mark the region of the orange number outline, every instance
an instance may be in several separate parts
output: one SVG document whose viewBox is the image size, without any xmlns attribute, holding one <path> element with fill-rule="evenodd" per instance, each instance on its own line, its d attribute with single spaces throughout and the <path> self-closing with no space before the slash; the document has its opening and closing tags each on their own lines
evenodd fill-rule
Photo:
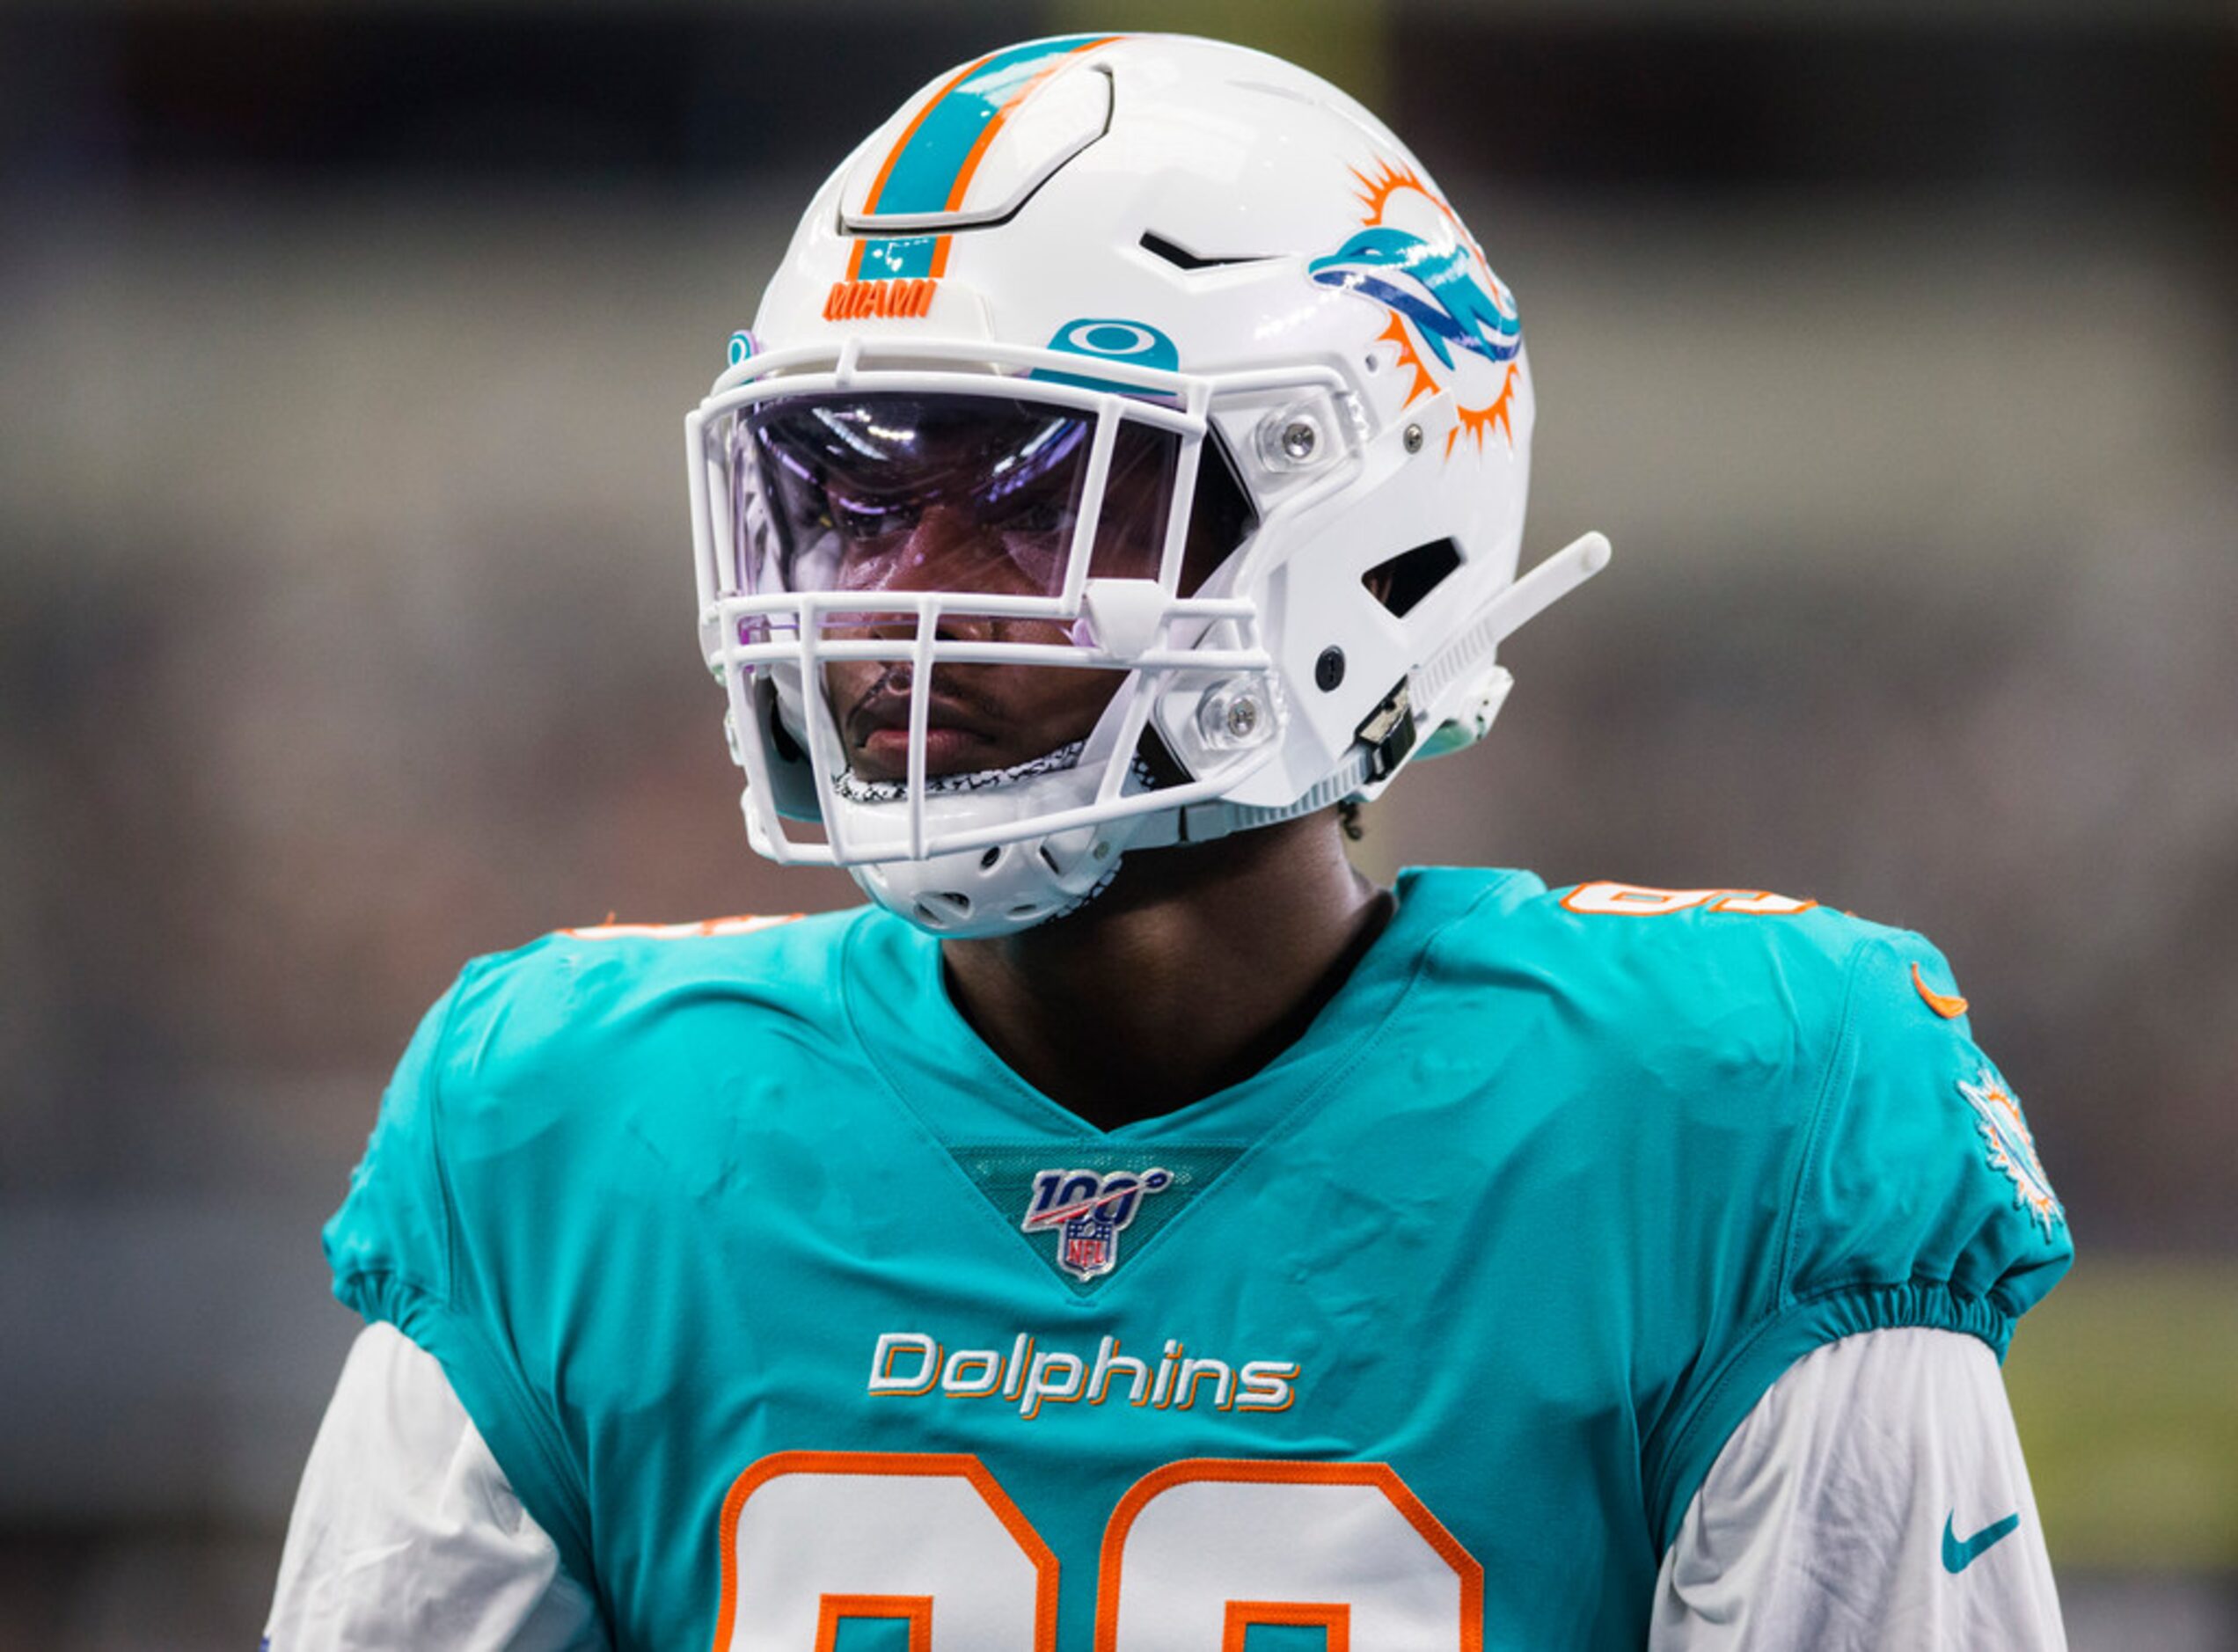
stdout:
<svg viewBox="0 0 2238 1652">
<path fill-rule="evenodd" d="M 1456 1574 L 1460 1583 L 1461 1652 L 1482 1652 L 1483 1573 L 1481 1566 L 1386 1463 L 1263 1462 L 1248 1459 L 1190 1458 L 1167 1465 L 1144 1476 L 1123 1497 L 1106 1528 L 1099 1569 L 1094 1652 L 1117 1652 L 1120 1568 L 1125 1543 L 1135 1520 L 1152 1499 L 1179 1485 L 1202 1482 L 1363 1485 L 1377 1488 L 1424 1540 Z M 1228 1622 L 1234 1626 L 1237 1602 L 1230 1602 Z"/>
<path fill-rule="evenodd" d="M 730 1648 L 737 1609 L 736 1530 L 744 1505 L 757 1489 L 780 1477 L 796 1474 L 938 1477 L 959 1478 L 969 1481 L 1036 1570 L 1035 1652 L 1055 1652 L 1057 1629 L 1058 1561 L 1056 1555 L 976 1456 L 967 1454 L 794 1451 L 774 1453 L 753 1464 L 735 1480 L 725 1498 L 720 1527 L 722 1562 L 717 1629 L 713 1645 L 718 1652 Z M 925 1601 L 925 1630 L 929 1648 L 931 1601 Z M 911 1652 L 919 1652 L 916 1623 L 912 1619 Z M 859 1597 L 853 1598 L 897 1601 L 915 1597 Z M 823 1602 L 851 1597 L 824 1596 Z"/>
<path fill-rule="evenodd" d="M 827 1593 L 821 1595 L 815 1652 L 834 1652 L 840 1623 L 847 1619 L 877 1619 L 903 1621 L 908 1625 L 908 1652 L 931 1652 L 932 1596 L 908 1597 L 883 1595 L 837 1595 Z"/>
<path fill-rule="evenodd" d="M 1715 912 L 1755 916 L 1794 916 L 1811 910 L 1820 904 L 1814 900 L 1800 900 L 1764 890 L 1715 888 L 1674 890 L 1605 881 L 1581 883 L 1563 896 L 1559 903 L 1564 909 L 1578 915 L 1655 917 L 1701 908 Z"/>
<path fill-rule="evenodd" d="M 1305 1626 L 1324 1628 L 1326 1652 L 1349 1652 L 1350 1606 L 1342 1603 L 1310 1603 L 1230 1600 L 1226 1603 L 1221 1652 L 1246 1652 L 1247 1632 L 1253 1626 Z"/>
</svg>

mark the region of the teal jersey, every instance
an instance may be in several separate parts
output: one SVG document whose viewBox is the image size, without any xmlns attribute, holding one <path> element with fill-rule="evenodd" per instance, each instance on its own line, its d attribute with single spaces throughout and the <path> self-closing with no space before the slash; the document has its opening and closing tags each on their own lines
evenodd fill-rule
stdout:
<svg viewBox="0 0 2238 1652">
<path fill-rule="evenodd" d="M 1773 896 L 1592 885 L 1558 895 L 1522 873 L 1421 871 L 1401 879 L 1397 915 L 1302 1038 L 1250 1079 L 1173 1113 L 1099 1132 L 1006 1069 L 948 1002 L 933 940 L 875 909 L 788 922 L 564 933 L 470 967 L 413 1039 L 326 1245 L 340 1298 L 435 1356 L 520 1496 L 630 1648 L 1638 1648 L 1662 1554 L 1726 1436 L 1789 1363 L 1822 1343 L 1876 1327 L 1923 1325 L 1974 1334 L 1996 1350 L 2069 1264 L 2068 1233 L 2010 1089 L 1973 1043 L 1946 963 L 1919 937 Z"/>
</svg>

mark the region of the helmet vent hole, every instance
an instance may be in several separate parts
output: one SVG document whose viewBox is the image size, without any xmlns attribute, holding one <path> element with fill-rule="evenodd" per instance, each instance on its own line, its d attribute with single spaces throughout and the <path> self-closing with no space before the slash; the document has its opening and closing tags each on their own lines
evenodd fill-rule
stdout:
<svg viewBox="0 0 2238 1652">
<path fill-rule="evenodd" d="M 967 920 L 972 916 L 973 903 L 969 896 L 959 892 L 926 893 L 914 903 L 921 919 L 927 926 L 937 928 L 956 922 Z"/>
<path fill-rule="evenodd" d="M 1017 920 L 1033 919 L 1042 915 L 1042 909 L 1037 904 L 1030 903 L 1016 904 L 1009 910 L 1006 915 L 1010 919 Z"/>
<path fill-rule="evenodd" d="M 1000 846 L 990 847 L 983 855 L 979 863 L 982 870 L 991 870 L 1002 859 L 1002 851 Z"/>
<path fill-rule="evenodd" d="M 1062 875 L 1063 868 L 1047 844 L 1043 844 L 1037 848 L 1037 856 L 1052 874 Z"/>
<path fill-rule="evenodd" d="M 1274 254 L 1200 255 L 1153 231 L 1145 231 L 1138 243 L 1144 250 L 1181 270 L 1189 271 L 1271 260 Z"/>
<path fill-rule="evenodd" d="M 1371 595 L 1396 617 L 1405 617 L 1460 565 L 1461 558 L 1455 542 L 1449 537 L 1415 546 L 1373 567 L 1362 574 L 1362 581 Z"/>
</svg>

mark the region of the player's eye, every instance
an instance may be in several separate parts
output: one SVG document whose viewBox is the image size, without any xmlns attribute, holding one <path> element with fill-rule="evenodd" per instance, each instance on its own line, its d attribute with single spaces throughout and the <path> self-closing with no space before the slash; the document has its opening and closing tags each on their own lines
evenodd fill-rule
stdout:
<svg viewBox="0 0 2238 1652">
<path fill-rule="evenodd" d="M 910 530 L 917 522 L 920 508 L 911 500 L 883 500 L 856 497 L 829 491 L 824 493 L 821 524 L 859 544 L 872 542 Z"/>
<path fill-rule="evenodd" d="M 1047 494 L 1026 496 L 1009 503 L 998 512 L 993 525 L 1007 536 L 1050 536 L 1062 531 L 1071 513 L 1066 501 Z"/>
</svg>

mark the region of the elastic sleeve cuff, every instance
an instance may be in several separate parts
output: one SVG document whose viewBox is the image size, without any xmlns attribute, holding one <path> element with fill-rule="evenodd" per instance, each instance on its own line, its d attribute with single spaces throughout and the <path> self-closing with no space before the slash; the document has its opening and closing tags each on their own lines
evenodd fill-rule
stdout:
<svg viewBox="0 0 2238 1652">
<path fill-rule="evenodd" d="M 388 1322 L 436 1360 L 523 1506 L 552 1538 L 567 1573 L 594 1592 L 595 1573 L 588 1541 L 587 1500 L 569 1465 L 553 1422 L 538 1408 L 513 1369 L 473 1322 L 392 1273 L 369 1273 L 344 1276 L 334 1283 L 335 1297 L 369 1322 Z"/>
<path fill-rule="evenodd" d="M 1834 1292 L 1796 1302 L 1757 1329 L 1708 1381 L 1693 1407 L 1660 1451 L 1651 1451 L 1648 1466 L 1649 1509 L 1659 1555 L 1668 1550 L 1696 1493 L 1726 1440 L 1781 1375 L 1797 1360 L 1822 1346 L 1866 1331 L 1918 1327 L 1963 1333 L 1981 1340 L 2002 1362 L 2014 1329 L 2014 1318 L 1985 1297 L 1960 1297 L 1942 1283 L 1916 1281 L 1899 1285 Z"/>
</svg>

